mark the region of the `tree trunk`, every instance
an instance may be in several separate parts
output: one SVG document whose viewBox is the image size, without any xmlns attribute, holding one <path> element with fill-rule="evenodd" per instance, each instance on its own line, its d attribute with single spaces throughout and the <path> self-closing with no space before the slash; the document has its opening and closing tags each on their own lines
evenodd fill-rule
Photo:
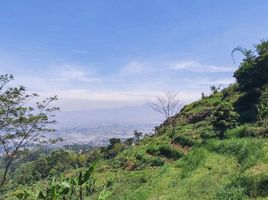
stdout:
<svg viewBox="0 0 268 200">
<path fill-rule="evenodd" d="M 82 200 L 83 200 L 83 193 L 82 186 L 80 186 L 79 191 L 79 199 Z"/>
</svg>

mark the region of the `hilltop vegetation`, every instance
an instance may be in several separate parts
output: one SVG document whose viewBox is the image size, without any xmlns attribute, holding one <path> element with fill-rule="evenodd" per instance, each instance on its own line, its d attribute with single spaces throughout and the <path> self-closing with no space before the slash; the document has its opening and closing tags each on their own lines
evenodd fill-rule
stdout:
<svg viewBox="0 0 268 200">
<path fill-rule="evenodd" d="M 7 189 L 1 194 L 3 199 L 13 200 L 20 199 L 108 199 L 114 200 L 123 199 L 151 200 L 158 199 L 179 199 L 183 200 L 192 199 L 237 200 L 248 199 L 268 199 L 268 41 L 262 41 L 252 50 L 246 50 L 238 47 L 234 50 L 242 52 L 245 56 L 234 76 L 237 82 L 222 90 L 214 89 L 211 95 L 203 97 L 199 100 L 183 107 L 179 113 L 169 118 L 155 130 L 154 135 L 146 135 L 140 140 L 140 134 L 136 131 L 136 138 L 131 138 L 123 142 L 119 139 L 112 139 L 107 147 L 94 148 L 80 153 L 70 150 L 58 150 L 47 153 L 29 152 L 13 164 L 9 178 Z"/>
</svg>

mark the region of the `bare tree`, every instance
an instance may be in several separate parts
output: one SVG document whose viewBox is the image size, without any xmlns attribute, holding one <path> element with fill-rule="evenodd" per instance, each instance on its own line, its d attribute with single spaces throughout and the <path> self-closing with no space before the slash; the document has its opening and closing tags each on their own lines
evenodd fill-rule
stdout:
<svg viewBox="0 0 268 200">
<path fill-rule="evenodd" d="M 51 139 L 45 136 L 46 133 L 54 131 L 55 129 L 48 127 L 56 122 L 50 119 L 54 117 L 54 112 L 60 109 L 57 107 L 52 107 L 51 105 L 57 98 L 56 96 L 48 98 L 40 102 L 31 102 L 39 95 L 35 94 L 27 94 L 26 90 L 23 86 L 15 87 L 5 87 L 13 79 L 13 75 L 0 75 L 0 147 L 3 151 L 2 157 L 3 161 L 3 174 L 0 174 L 0 188 L 2 188 L 7 180 L 7 175 L 13 161 L 21 156 L 25 150 L 39 146 L 43 147 L 49 143 L 53 143 L 57 141 L 57 139 Z"/>
<path fill-rule="evenodd" d="M 181 105 L 180 101 L 178 98 L 178 93 L 176 92 L 165 92 L 163 96 L 158 96 L 156 100 L 157 101 L 150 104 L 151 108 L 157 112 L 163 115 L 165 118 L 166 119 L 174 115 L 180 111 Z"/>
<path fill-rule="evenodd" d="M 180 111 L 181 105 L 180 101 L 178 98 L 178 93 L 174 92 L 165 92 L 163 96 L 158 96 L 155 103 L 151 103 L 151 108 L 157 112 L 163 115 L 165 118 L 166 119 L 174 115 Z M 171 135 L 170 135 L 172 140 L 173 150 L 175 147 L 174 148 L 175 143 L 174 141 L 176 134 L 175 127 L 176 125 L 174 120 L 171 124 Z"/>
</svg>

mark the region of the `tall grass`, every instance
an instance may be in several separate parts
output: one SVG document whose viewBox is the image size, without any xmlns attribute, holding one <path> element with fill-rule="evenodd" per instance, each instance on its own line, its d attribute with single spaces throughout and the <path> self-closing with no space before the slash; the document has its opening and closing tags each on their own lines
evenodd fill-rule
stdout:
<svg viewBox="0 0 268 200">
<path fill-rule="evenodd" d="M 184 178 L 185 178 L 191 175 L 199 166 L 205 162 L 206 154 L 208 153 L 207 150 L 200 148 L 199 149 L 195 149 L 190 152 L 189 154 L 179 161 L 177 166 L 181 168 L 182 168 L 182 172 L 181 177 Z"/>
<path fill-rule="evenodd" d="M 240 165 L 242 170 L 244 170 L 252 166 L 257 163 L 257 162 L 264 154 L 262 147 L 262 143 L 260 140 L 251 138 L 240 138 L 242 139 L 230 138 L 232 139 L 221 140 L 223 141 L 217 140 L 209 140 L 205 145 L 205 146 L 208 150 L 216 152 L 222 154 L 231 155 L 235 157 Z"/>
</svg>

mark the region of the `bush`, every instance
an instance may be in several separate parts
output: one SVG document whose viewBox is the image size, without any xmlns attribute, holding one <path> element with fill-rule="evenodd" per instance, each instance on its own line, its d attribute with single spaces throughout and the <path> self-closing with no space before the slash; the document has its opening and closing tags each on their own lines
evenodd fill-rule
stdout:
<svg viewBox="0 0 268 200">
<path fill-rule="evenodd" d="M 164 146 L 160 146 L 159 149 L 159 155 L 164 156 L 167 158 L 176 160 L 182 157 L 183 155 L 182 153 L 172 149 L 171 148 L 169 145 L 162 145 Z"/>
<path fill-rule="evenodd" d="M 154 158 L 156 157 L 146 156 L 141 154 L 137 154 L 136 156 L 137 162 L 136 161 L 137 168 L 141 169 L 142 168 L 146 166 L 146 165 L 149 166 L 153 166 L 157 167 L 158 166 L 162 166 L 164 165 L 164 161 L 158 157 Z"/>
<path fill-rule="evenodd" d="M 236 180 L 237 183 L 245 188 L 245 193 L 249 196 L 254 197 L 263 196 L 267 196 L 268 194 L 268 175 L 266 174 L 259 174 L 261 175 L 253 176 L 247 176 L 239 177 L 238 180 Z"/>
<path fill-rule="evenodd" d="M 179 144 L 183 146 L 187 146 L 190 147 L 194 145 L 194 140 L 188 137 L 183 135 L 180 135 L 174 138 L 174 142 L 177 144 Z"/>
<path fill-rule="evenodd" d="M 153 166 L 157 166 L 155 167 L 159 166 L 163 166 L 164 165 L 164 161 L 162 159 L 158 158 L 152 158 L 150 161 L 150 165 Z"/>
<path fill-rule="evenodd" d="M 236 112 L 231 104 L 227 102 L 223 102 L 218 105 L 213 113 L 212 118 L 212 124 L 214 128 L 218 131 L 219 131 L 219 136 L 222 140 L 225 137 L 224 132 L 228 129 L 233 128 L 237 126 L 237 121 L 239 117 L 239 114 Z"/>
<path fill-rule="evenodd" d="M 146 151 L 148 154 L 153 155 L 158 155 L 159 154 L 159 150 L 158 147 L 154 146 L 149 146 Z"/>
<path fill-rule="evenodd" d="M 173 149 L 168 145 L 163 145 L 158 147 L 154 146 L 151 146 L 147 148 L 146 152 L 151 155 L 163 156 L 167 158 L 176 160 L 177 159 L 181 158 L 183 155 L 182 153 L 177 151 Z"/>
</svg>

